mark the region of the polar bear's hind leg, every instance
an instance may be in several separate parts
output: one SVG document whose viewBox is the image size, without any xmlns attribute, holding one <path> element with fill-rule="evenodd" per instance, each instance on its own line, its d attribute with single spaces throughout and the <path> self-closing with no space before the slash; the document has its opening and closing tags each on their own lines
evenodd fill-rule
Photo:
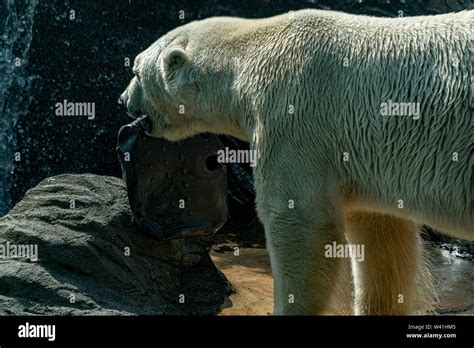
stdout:
<svg viewBox="0 0 474 348">
<path fill-rule="evenodd" d="M 396 217 L 368 212 L 349 212 L 346 218 L 346 233 L 350 243 L 364 245 L 365 257 L 361 263 L 353 259 L 353 268 L 355 288 L 356 306 L 355 310 L 356 314 L 380 315 L 402 315 L 413 314 L 418 300 L 417 282 L 421 277 L 419 272 L 425 272 L 422 268 L 423 264 L 422 245 L 416 226 L 413 222 Z"/>
</svg>

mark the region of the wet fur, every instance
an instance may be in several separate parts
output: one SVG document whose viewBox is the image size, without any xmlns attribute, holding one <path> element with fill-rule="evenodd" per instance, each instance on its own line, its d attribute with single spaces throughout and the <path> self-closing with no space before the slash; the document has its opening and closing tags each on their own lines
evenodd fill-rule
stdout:
<svg viewBox="0 0 474 348">
<path fill-rule="evenodd" d="M 335 241 L 365 244 L 367 260 L 354 266 L 355 314 L 408 314 L 418 312 L 421 295 L 431 291 L 416 223 L 425 223 L 457 238 L 473 239 L 473 215 L 471 201 L 473 116 L 470 73 L 474 11 L 434 16 L 406 18 L 378 18 L 327 11 L 305 10 L 259 20 L 220 17 L 194 22 L 173 30 L 139 55 L 135 64 L 136 73 L 141 75 L 139 84 L 136 77 L 121 97 L 129 109 L 149 115 L 154 125 L 153 135 L 174 141 L 206 131 L 230 135 L 249 141 L 251 148 L 258 151 L 259 159 L 254 171 L 257 213 L 265 228 L 275 284 L 275 314 L 326 314 L 340 275 L 341 260 L 324 257 L 324 246 Z M 380 104 L 387 101 L 420 103 L 421 118 L 380 116 Z M 452 161 L 453 152 L 458 153 L 459 161 Z M 342 161 L 345 151 L 349 156 L 349 161 Z M 186 114 L 177 112 L 183 104 Z"/>
</svg>

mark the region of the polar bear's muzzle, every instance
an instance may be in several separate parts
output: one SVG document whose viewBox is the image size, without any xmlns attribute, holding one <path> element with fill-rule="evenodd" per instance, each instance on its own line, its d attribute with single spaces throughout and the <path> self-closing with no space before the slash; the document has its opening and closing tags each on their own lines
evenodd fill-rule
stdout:
<svg viewBox="0 0 474 348">
<path fill-rule="evenodd" d="M 140 121 L 139 121 L 143 128 L 145 132 L 145 134 L 150 135 L 153 131 L 153 124 L 149 116 L 145 115 L 140 118 Z"/>
<path fill-rule="evenodd" d="M 135 76 L 129 84 L 126 89 L 121 95 L 118 100 L 118 103 L 124 105 L 127 115 L 135 119 L 139 119 L 139 123 L 140 123 L 147 134 L 151 134 L 153 130 L 153 124 L 150 118 L 147 113 L 142 111 L 140 106 L 142 102 L 142 92 L 137 78 Z"/>
<path fill-rule="evenodd" d="M 135 76 L 130 82 L 126 89 L 119 98 L 118 103 L 124 105 L 125 108 L 128 115 L 133 118 L 137 118 L 141 116 L 140 111 L 141 97 L 142 93 L 138 81 L 138 80 Z"/>
</svg>

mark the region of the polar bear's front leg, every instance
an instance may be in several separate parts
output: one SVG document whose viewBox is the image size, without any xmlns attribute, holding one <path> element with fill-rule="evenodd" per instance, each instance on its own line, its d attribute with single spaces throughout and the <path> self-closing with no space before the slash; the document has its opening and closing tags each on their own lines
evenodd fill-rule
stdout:
<svg viewBox="0 0 474 348">
<path fill-rule="evenodd" d="M 328 307 L 330 296 L 335 286 L 334 282 L 337 277 L 339 261 L 335 258 L 328 258 L 324 257 L 325 246 L 334 242 L 340 243 L 342 239 L 342 234 L 337 228 L 335 222 L 311 222 L 305 221 L 291 222 L 291 217 L 281 215 L 273 219 L 266 232 L 271 259 L 274 282 L 274 315 L 297 315 L 320 314 Z"/>
<path fill-rule="evenodd" d="M 338 271 L 339 259 L 325 257 L 325 247 L 334 243 L 339 243 L 344 240 L 342 222 L 338 214 L 329 208 L 330 204 L 324 200 L 320 201 L 321 206 L 317 204 L 309 204 L 302 206 L 296 199 L 294 208 L 269 207 L 263 212 L 259 212 L 264 224 L 274 280 L 274 315 L 297 315 L 320 314 L 328 307 L 330 296 L 333 292 Z M 276 196 L 275 192 L 271 197 L 274 205 Z"/>
</svg>

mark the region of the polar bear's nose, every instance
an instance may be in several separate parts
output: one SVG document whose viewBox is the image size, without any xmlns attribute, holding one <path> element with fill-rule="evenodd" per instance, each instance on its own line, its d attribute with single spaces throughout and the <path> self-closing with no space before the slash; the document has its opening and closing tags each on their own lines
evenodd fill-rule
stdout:
<svg viewBox="0 0 474 348">
<path fill-rule="evenodd" d="M 130 105 L 127 105 L 127 96 L 125 91 L 119 98 L 117 102 L 119 104 L 124 106 L 128 115 L 133 118 L 136 118 L 136 116 L 135 112 L 131 109 Z"/>
<path fill-rule="evenodd" d="M 125 96 L 126 92 L 123 92 L 118 99 L 118 104 L 123 105 L 121 104 L 125 104 Z"/>
<path fill-rule="evenodd" d="M 131 106 L 128 102 L 129 97 L 128 99 L 127 91 L 126 91 L 119 97 L 118 102 L 119 104 L 124 106 L 128 115 L 129 116 L 133 118 L 137 118 L 139 115 Z"/>
</svg>

